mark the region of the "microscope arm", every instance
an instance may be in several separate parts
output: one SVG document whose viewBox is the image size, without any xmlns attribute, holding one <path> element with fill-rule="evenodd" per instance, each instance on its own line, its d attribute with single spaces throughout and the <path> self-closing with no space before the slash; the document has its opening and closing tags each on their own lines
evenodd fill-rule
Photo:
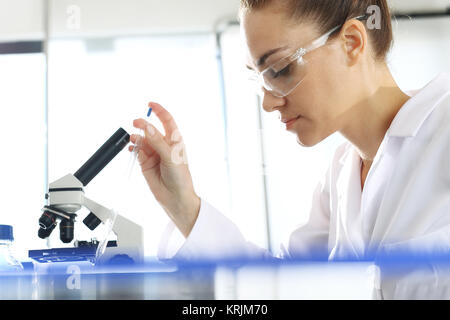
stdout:
<svg viewBox="0 0 450 320">
<path fill-rule="evenodd" d="M 117 237 L 117 246 L 129 253 L 129 254 L 137 263 L 143 258 L 143 230 L 141 226 L 126 218 L 118 214 L 115 214 L 113 210 L 106 208 L 92 200 L 84 196 L 83 203 L 82 205 L 92 212 L 89 216 L 95 215 L 102 223 L 106 223 L 112 220 L 112 230 Z M 111 251 L 113 247 L 108 250 Z"/>
</svg>

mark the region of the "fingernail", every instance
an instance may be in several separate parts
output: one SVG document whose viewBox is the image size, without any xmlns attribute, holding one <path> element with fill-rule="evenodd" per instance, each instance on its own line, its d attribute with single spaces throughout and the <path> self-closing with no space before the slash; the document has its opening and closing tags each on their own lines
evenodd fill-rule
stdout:
<svg viewBox="0 0 450 320">
<path fill-rule="evenodd" d="M 155 134 L 155 130 L 152 125 L 147 125 L 147 131 L 149 135 L 149 136 L 153 136 Z"/>
</svg>

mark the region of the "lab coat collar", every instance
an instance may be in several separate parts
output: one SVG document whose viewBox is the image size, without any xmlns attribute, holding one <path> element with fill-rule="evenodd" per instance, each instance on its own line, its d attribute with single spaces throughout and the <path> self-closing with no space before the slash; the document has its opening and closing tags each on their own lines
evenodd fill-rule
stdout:
<svg viewBox="0 0 450 320">
<path fill-rule="evenodd" d="M 408 93 L 411 97 L 399 111 L 392 122 L 390 127 L 387 132 L 377 155 L 383 156 L 383 150 L 387 140 L 386 137 L 414 137 L 417 133 L 428 117 L 440 102 L 444 99 L 450 96 L 450 74 L 442 73 L 422 89 L 417 91 Z M 347 158 L 350 152 L 357 152 L 355 148 L 352 148 L 352 145 L 348 144 L 344 153 L 340 158 L 339 161 L 342 165 L 345 164 Z"/>
<path fill-rule="evenodd" d="M 393 121 L 386 135 L 390 137 L 414 137 L 418 132 L 425 121 L 439 103 L 444 99 L 450 95 L 450 74 L 442 73 L 411 98 L 399 111 Z"/>
</svg>

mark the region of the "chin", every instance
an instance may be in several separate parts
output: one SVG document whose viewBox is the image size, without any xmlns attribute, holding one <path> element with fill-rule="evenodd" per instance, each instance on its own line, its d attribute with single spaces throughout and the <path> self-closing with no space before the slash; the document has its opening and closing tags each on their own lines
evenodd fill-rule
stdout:
<svg viewBox="0 0 450 320">
<path fill-rule="evenodd" d="M 303 133 L 298 132 L 296 133 L 297 139 L 297 143 L 303 147 L 307 147 L 308 148 L 313 147 L 320 143 L 324 139 L 319 139 L 316 137 Z"/>
<path fill-rule="evenodd" d="M 317 143 L 313 143 L 305 142 L 298 137 L 297 136 L 297 140 L 298 144 L 302 146 L 303 147 L 309 148 L 313 147 L 318 144 Z"/>
</svg>

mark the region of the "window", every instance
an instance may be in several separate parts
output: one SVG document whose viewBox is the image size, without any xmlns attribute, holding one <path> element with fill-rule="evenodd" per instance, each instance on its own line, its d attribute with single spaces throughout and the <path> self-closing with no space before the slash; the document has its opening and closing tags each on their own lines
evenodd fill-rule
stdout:
<svg viewBox="0 0 450 320">
<path fill-rule="evenodd" d="M 45 200 L 44 196 L 46 191 L 45 152 L 45 61 L 43 53 L 35 53 L 31 54 L 0 54 L 0 105 L 2 114 L 0 118 L 0 132 L 4 145 L 0 162 L 0 175 L 2 182 L 0 189 L 2 201 L 2 212 L 0 216 L 0 224 L 8 224 L 14 226 L 15 249 L 19 258 L 23 259 L 27 257 L 28 249 L 37 248 L 43 244 L 37 236 L 39 214 Z"/>
<path fill-rule="evenodd" d="M 207 35 L 190 35 L 186 36 L 149 37 L 85 40 L 53 40 L 50 44 L 49 154 L 49 182 L 53 181 L 68 173 L 73 173 L 121 126 L 130 133 L 138 133 L 132 126 L 133 119 L 146 117 L 148 101 L 159 102 L 170 111 L 176 120 L 186 144 L 190 166 L 197 193 L 224 212 L 228 212 L 228 184 L 226 170 L 222 112 L 215 54 L 214 37 Z M 131 155 L 124 150 L 85 188 L 86 196 L 142 225 L 145 233 L 145 253 L 149 256 L 156 254 L 157 245 L 168 219 L 166 214 L 155 200 L 142 176 L 137 161 L 133 174 L 129 178 L 128 169 Z M 79 223 L 75 237 L 87 239 L 97 235 Z M 163 130 L 153 114 L 150 122 Z M 80 213 L 79 221 L 86 215 Z"/>
<path fill-rule="evenodd" d="M 450 36 L 447 31 L 450 27 L 450 17 L 442 17 L 440 18 L 425 18 L 412 20 L 406 19 L 393 21 L 394 37 L 394 47 L 388 59 L 389 65 L 400 87 L 405 91 L 420 89 L 427 84 L 441 72 L 445 72 L 450 73 L 450 59 L 448 59 L 450 51 Z"/>
</svg>

